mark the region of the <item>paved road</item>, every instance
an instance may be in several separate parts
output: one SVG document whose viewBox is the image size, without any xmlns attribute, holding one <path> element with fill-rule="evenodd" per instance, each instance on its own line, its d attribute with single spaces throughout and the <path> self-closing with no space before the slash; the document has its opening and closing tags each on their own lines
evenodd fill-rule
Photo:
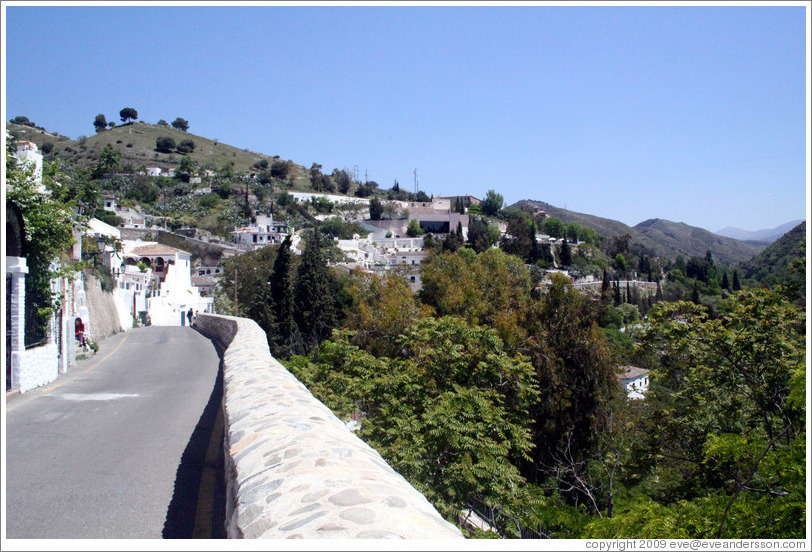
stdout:
<svg viewBox="0 0 812 552">
<path fill-rule="evenodd" d="M 6 400 L 6 538 L 166 538 L 221 537 L 222 487 L 215 471 L 222 466 L 222 447 L 217 434 L 222 389 L 218 355 L 213 343 L 189 327 L 150 327 L 134 329 L 104 340 L 97 355 L 81 362 L 51 385 L 26 393 L 9 395 Z"/>
</svg>

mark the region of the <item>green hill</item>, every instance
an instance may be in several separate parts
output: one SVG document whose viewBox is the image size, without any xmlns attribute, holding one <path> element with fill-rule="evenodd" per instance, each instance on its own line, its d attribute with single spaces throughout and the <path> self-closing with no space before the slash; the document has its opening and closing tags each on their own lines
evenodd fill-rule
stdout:
<svg viewBox="0 0 812 552">
<path fill-rule="evenodd" d="M 279 156 L 270 156 L 232 146 L 171 127 L 140 122 L 134 122 L 120 125 L 93 135 L 75 140 L 32 127 L 7 123 L 8 131 L 20 139 L 33 142 L 49 157 L 57 157 L 71 166 L 90 168 L 95 166 L 104 147 L 109 145 L 121 154 L 123 167 L 129 165 L 136 169 L 142 166 L 151 167 L 172 168 L 178 165 L 184 154 L 159 152 L 156 148 L 157 138 L 170 137 L 178 144 L 186 139 L 195 143 L 195 149 L 186 155 L 192 159 L 203 169 L 218 170 L 232 162 L 236 173 L 243 173 L 255 171 L 252 166 L 260 160 L 275 161 Z M 307 178 L 306 168 L 293 164 L 296 180 Z"/>
<path fill-rule="evenodd" d="M 763 250 L 763 246 L 717 235 L 704 229 L 680 223 L 659 219 L 651 219 L 640 223 L 633 228 L 647 238 L 655 242 L 665 249 L 687 257 L 696 256 L 702 257 L 709 250 L 717 261 L 726 264 L 733 264 L 750 258 Z"/>
<path fill-rule="evenodd" d="M 805 271 L 803 266 L 797 267 L 793 266 L 794 260 L 805 258 L 806 221 L 799 224 L 753 258 L 741 264 L 741 268 L 745 278 L 756 280 L 765 285 L 787 284 L 791 283 L 805 285 L 804 275 Z"/>
<path fill-rule="evenodd" d="M 704 229 L 661 219 L 650 219 L 632 227 L 618 221 L 559 208 L 541 201 L 529 200 L 521 200 L 511 207 L 536 207 L 544 210 L 549 216 L 558 218 L 565 222 L 574 222 L 592 228 L 602 236 L 608 238 L 630 234 L 629 247 L 636 254 L 643 253 L 673 259 L 680 255 L 687 257 L 698 256 L 702 258 L 709 249 L 715 260 L 724 264 L 733 264 L 742 262 L 751 258 L 762 250 L 765 246 L 716 235 Z"/>
</svg>

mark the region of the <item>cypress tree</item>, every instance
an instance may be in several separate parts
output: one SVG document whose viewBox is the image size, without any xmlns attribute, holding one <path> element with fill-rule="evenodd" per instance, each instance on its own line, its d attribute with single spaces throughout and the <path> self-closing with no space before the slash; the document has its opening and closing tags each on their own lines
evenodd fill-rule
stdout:
<svg viewBox="0 0 812 552">
<path fill-rule="evenodd" d="M 328 337 L 332 328 L 336 322 L 337 316 L 333 294 L 335 288 L 333 276 L 326 265 L 326 261 L 322 253 L 320 233 L 316 227 L 307 239 L 297 273 L 294 293 L 295 317 L 299 330 L 305 343 L 305 347 L 309 350 Z"/>
<path fill-rule="evenodd" d="M 634 302 L 632 297 L 630 285 L 629 280 L 627 280 L 626 291 L 626 302 L 628 303 L 632 303 Z"/>
<path fill-rule="evenodd" d="M 695 280 L 693 287 L 692 293 L 691 300 L 693 303 L 698 305 L 700 302 L 700 297 L 698 289 L 698 284 Z"/>
<path fill-rule="evenodd" d="M 603 271 L 603 277 L 601 289 L 602 294 L 608 291 L 610 287 L 610 282 L 607 271 L 605 268 Z"/>
<path fill-rule="evenodd" d="M 729 290 L 730 290 L 730 286 L 727 273 L 726 270 L 723 274 L 721 285 L 722 289 Z"/>
<path fill-rule="evenodd" d="M 619 282 L 617 279 L 614 285 L 614 302 L 616 306 L 620 305 L 622 302 L 621 294 L 619 286 Z"/>
<path fill-rule="evenodd" d="M 741 285 L 739 279 L 737 270 L 733 270 L 733 278 L 732 287 L 733 291 L 737 291 L 741 290 Z"/>
<path fill-rule="evenodd" d="M 572 261 L 571 249 L 566 238 L 562 242 L 561 250 L 559 256 L 560 263 L 564 266 L 568 266 L 571 265 Z"/>
<path fill-rule="evenodd" d="M 271 302 L 273 306 L 274 318 L 274 325 L 268 335 L 268 339 L 274 356 L 286 357 L 301 352 L 299 331 L 294 316 L 294 298 L 292 276 L 291 272 L 292 256 L 290 249 L 291 238 L 288 234 L 279 248 L 274 264 L 270 288 Z"/>
</svg>

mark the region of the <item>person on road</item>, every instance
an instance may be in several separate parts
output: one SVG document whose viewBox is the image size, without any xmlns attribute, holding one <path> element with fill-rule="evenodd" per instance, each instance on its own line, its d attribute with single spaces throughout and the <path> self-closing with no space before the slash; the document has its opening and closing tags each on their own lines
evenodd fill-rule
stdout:
<svg viewBox="0 0 812 552">
<path fill-rule="evenodd" d="M 192 308 L 190 308 L 187 313 L 187 317 L 189 324 L 190 327 L 193 326 L 194 318 L 194 312 Z"/>
</svg>

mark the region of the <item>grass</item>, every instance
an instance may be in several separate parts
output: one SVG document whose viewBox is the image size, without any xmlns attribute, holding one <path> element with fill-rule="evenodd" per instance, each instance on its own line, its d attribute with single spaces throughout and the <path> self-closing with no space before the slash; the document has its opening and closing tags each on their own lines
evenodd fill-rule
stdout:
<svg viewBox="0 0 812 552">
<path fill-rule="evenodd" d="M 201 167 L 217 171 L 232 162 L 236 172 L 253 172 L 252 166 L 258 161 L 266 159 L 272 162 L 276 157 L 235 147 L 171 127 L 141 122 L 132 122 L 73 140 L 31 127 L 7 123 L 8 130 L 23 140 L 34 142 L 41 149 L 45 143 L 53 143 L 53 151 L 48 155 L 58 157 L 71 165 L 89 168 L 95 166 L 104 147 L 109 145 L 121 154 L 122 165 L 131 165 L 135 170 L 142 165 L 169 168 L 177 166 L 184 155 L 177 153 L 156 152 L 156 140 L 163 136 L 171 137 L 178 144 L 184 140 L 193 140 L 196 149 L 188 155 Z M 297 181 L 306 182 L 306 168 L 296 165 Z"/>
</svg>

